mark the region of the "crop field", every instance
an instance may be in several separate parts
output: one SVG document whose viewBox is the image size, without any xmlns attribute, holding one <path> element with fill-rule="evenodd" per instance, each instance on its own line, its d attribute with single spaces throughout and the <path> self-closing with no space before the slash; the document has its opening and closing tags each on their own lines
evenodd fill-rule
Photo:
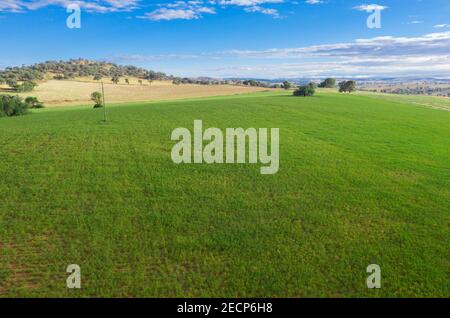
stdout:
<svg viewBox="0 0 450 318">
<path fill-rule="evenodd" d="M 215 96 L 222 95 L 231 95 L 256 92 L 267 90 L 267 88 L 226 85 L 200 85 L 192 84 L 174 85 L 168 81 L 154 81 L 151 83 L 145 80 L 142 86 L 136 83 L 137 79 L 130 78 L 130 85 L 122 83 L 118 84 L 104 83 L 105 94 L 110 102 L 128 102 L 158 100 L 167 100 Z M 50 80 L 39 83 L 39 86 L 31 93 L 23 93 L 18 95 L 25 97 L 31 95 L 36 97 L 48 107 L 87 104 L 91 103 L 90 98 L 91 93 L 95 91 L 101 91 L 101 86 L 100 82 L 81 78 L 76 80 Z M 3 89 L 8 88 L 4 84 Z"/>
<path fill-rule="evenodd" d="M 448 297 L 450 282 L 449 238 L 450 234 L 450 111 L 421 106 L 408 101 L 395 101 L 369 96 L 321 92 L 310 98 L 294 97 L 284 92 L 261 92 L 246 95 L 108 106 L 108 122 L 102 122 L 103 110 L 85 106 L 41 109 L 25 116 L 0 119 L 0 297 L 133 297 L 405 297 L 409 296 Z M 280 128 L 280 169 L 276 175 L 260 175 L 260 164 L 174 164 L 171 159 L 171 132 L 178 127 L 192 128 L 195 119 L 202 119 L 204 127 Z M 80 264 L 82 289 L 66 289 L 66 269 L 69 264 Z M 368 264 L 379 264 L 382 271 L 382 289 L 367 289 Z"/>
</svg>

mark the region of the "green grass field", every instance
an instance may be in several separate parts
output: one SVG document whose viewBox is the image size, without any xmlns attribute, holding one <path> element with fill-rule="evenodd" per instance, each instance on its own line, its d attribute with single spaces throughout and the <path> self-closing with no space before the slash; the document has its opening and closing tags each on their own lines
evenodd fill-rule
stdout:
<svg viewBox="0 0 450 318">
<path fill-rule="evenodd" d="M 40 110 L 26 116 L 0 119 L 0 297 L 26 296 L 85 297 L 114 296 L 177 297 L 304 297 L 319 296 L 346 297 L 449 296 L 450 278 L 450 112 L 365 96 L 321 93 L 311 98 L 296 98 L 283 93 L 259 93 L 252 95 L 169 102 L 110 106 L 108 110 L 109 123 L 102 123 L 103 111 L 85 107 Z M 280 171 L 274 175 L 260 175 L 260 164 L 220 165 L 175 165 L 171 160 L 171 131 L 177 127 L 192 128 L 194 119 L 202 119 L 204 127 L 275 127 L 280 128 Z M 66 288 L 66 266 L 74 263 L 81 266 L 82 288 L 74 291 Z M 382 271 L 382 289 L 368 290 L 366 284 L 366 266 L 379 263 Z"/>
</svg>

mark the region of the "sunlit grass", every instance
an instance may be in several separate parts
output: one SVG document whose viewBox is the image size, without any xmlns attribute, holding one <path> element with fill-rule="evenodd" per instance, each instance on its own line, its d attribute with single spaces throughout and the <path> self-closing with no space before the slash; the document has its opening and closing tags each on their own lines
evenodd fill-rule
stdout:
<svg viewBox="0 0 450 318">
<path fill-rule="evenodd" d="M 216 297 L 247 296 L 334 296 L 448 296 L 449 244 L 450 112 L 354 95 L 320 94 L 311 98 L 295 98 L 282 93 L 263 93 L 246 96 L 145 104 L 117 105 L 108 107 L 108 123 L 102 123 L 103 113 L 90 107 L 38 111 L 23 117 L 0 119 L 0 296 L 212 296 Z M 260 165 L 174 165 L 170 158 L 172 130 L 177 127 L 192 128 L 194 119 L 202 119 L 204 127 L 275 127 L 280 128 L 280 170 L 277 175 L 262 176 L 259 172 Z M 380 264 L 382 271 L 382 289 L 369 291 L 366 286 L 366 266 L 373 263 Z M 74 263 L 82 267 L 82 290 L 66 289 L 66 266 Z"/>
</svg>

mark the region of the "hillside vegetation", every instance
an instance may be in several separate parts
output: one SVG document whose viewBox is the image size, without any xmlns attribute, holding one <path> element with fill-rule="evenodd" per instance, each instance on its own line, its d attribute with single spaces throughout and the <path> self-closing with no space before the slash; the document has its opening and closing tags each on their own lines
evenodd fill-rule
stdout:
<svg viewBox="0 0 450 318">
<path fill-rule="evenodd" d="M 72 79 L 78 77 L 84 77 L 89 76 L 99 78 L 108 77 L 106 78 L 118 77 L 122 77 L 126 76 L 149 80 L 171 80 L 174 78 L 161 72 L 157 72 L 133 66 L 123 66 L 112 63 L 93 61 L 81 59 L 76 60 L 62 61 L 49 61 L 28 66 L 12 67 L 8 67 L 4 70 L 0 72 L 0 84 L 13 80 L 18 81 L 37 81 L 47 79 L 49 74 L 56 79 Z"/>
<path fill-rule="evenodd" d="M 258 93 L 251 95 L 108 107 L 108 123 L 102 123 L 103 111 L 86 107 L 34 110 L 32 116 L 0 118 L 0 193 L 0 296 L 51 296 L 254 297 L 330 296 L 337 297 L 448 296 L 449 276 L 448 239 L 450 235 L 450 169 L 450 112 L 363 96 L 320 92 L 309 98 L 289 96 L 293 93 Z M 205 127 L 253 127 L 280 128 L 280 171 L 275 175 L 261 176 L 258 164 L 205 164 L 175 165 L 171 159 L 171 132 L 178 127 L 192 128 L 195 119 L 201 119 Z M 368 290 L 366 284 L 368 264 L 380 264 L 382 272 L 382 289 Z M 66 289 L 66 269 L 69 264 L 81 265 L 82 289 Z"/>
</svg>

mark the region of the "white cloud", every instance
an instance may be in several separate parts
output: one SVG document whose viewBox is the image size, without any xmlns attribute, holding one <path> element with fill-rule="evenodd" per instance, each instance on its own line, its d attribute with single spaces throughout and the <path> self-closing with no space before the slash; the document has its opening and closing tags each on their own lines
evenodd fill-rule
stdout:
<svg viewBox="0 0 450 318">
<path fill-rule="evenodd" d="M 27 1 L 23 0 L 0 0 L 0 12 L 24 12 L 28 10 L 35 10 L 50 6 L 55 6 L 66 7 L 70 4 L 77 4 L 82 8 L 90 12 L 98 12 L 105 13 L 109 12 L 128 11 L 134 10 L 138 7 L 140 0 L 96 0 L 92 1 L 82 0 L 31 0 Z"/>
<path fill-rule="evenodd" d="M 283 0 L 218 0 L 217 1 L 211 1 L 221 5 L 225 5 L 246 6 L 256 6 L 266 4 L 273 4 L 282 3 L 285 1 Z"/>
<path fill-rule="evenodd" d="M 203 6 L 203 1 L 177 1 L 172 3 L 160 5 L 162 7 L 151 12 L 147 13 L 140 17 L 141 18 L 149 19 L 154 21 L 169 20 L 174 20 L 178 19 L 187 20 L 197 19 L 201 18 L 205 14 L 215 14 L 216 12 L 214 7 Z"/>
<path fill-rule="evenodd" d="M 370 56 L 394 56 L 415 55 L 442 54 L 450 52 L 450 31 L 447 32 L 433 33 L 417 37 L 402 37 L 384 36 L 366 39 L 357 39 L 352 42 L 318 45 L 306 47 L 296 48 L 272 49 L 257 51 L 234 50 L 222 52 L 222 54 L 242 57 L 275 58 L 299 58 L 322 57 Z"/>
<path fill-rule="evenodd" d="M 444 28 L 450 28 L 450 24 L 437 24 L 439 25 L 434 25 L 434 28 L 439 28 L 437 29 Z"/>
<path fill-rule="evenodd" d="M 306 0 L 305 2 L 309 4 L 319 4 L 324 2 L 325 1 L 317 0 Z"/>
<path fill-rule="evenodd" d="M 363 5 L 355 6 L 354 9 L 356 10 L 363 11 L 367 11 L 369 12 L 377 10 L 381 11 L 386 9 L 389 7 L 385 6 L 376 4 L 361 4 Z"/>
<path fill-rule="evenodd" d="M 356 39 L 350 42 L 318 45 L 295 48 L 276 48 L 264 50 L 232 50 L 221 52 L 203 53 L 198 55 L 182 56 L 186 59 L 194 59 L 198 69 L 198 74 L 209 76 L 224 77 L 236 76 L 249 77 L 265 77 L 269 78 L 282 77 L 348 76 L 401 76 L 405 75 L 424 76 L 448 76 L 450 69 L 450 31 L 434 33 L 416 37 L 402 37 L 386 36 L 363 39 Z M 201 70 L 199 63 L 221 59 L 220 65 L 226 66 Z M 147 61 L 156 60 L 173 59 L 174 55 L 160 56 L 146 56 Z M 144 56 L 139 56 L 142 61 Z"/>
<path fill-rule="evenodd" d="M 188 20 L 201 18 L 205 14 L 215 14 L 217 6 L 225 7 L 230 6 L 234 6 L 243 7 L 246 12 L 257 12 L 271 16 L 276 18 L 281 17 L 277 9 L 263 7 L 260 5 L 271 4 L 279 4 L 285 2 L 284 0 L 180 0 L 169 3 L 154 3 L 160 8 L 146 13 L 139 17 L 157 21 L 164 20 L 168 20 L 183 19 Z M 78 4 L 80 7 L 89 12 L 98 12 L 102 13 L 115 12 L 129 12 L 139 8 L 140 4 L 145 2 L 140 0 L 0 0 L 0 12 L 13 12 L 17 13 L 24 12 L 31 10 L 36 10 L 50 6 L 66 7 L 70 4 Z"/>
<path fill-rule="evenodd" d="M 22 10 L 23 9 L 20 1 L 10 0 L 0 0 L 0 12 L 21 12 Z"/>
<path fill-rule="evenodd" d="M 280 16 L 277 10 L 275 9 L 270 9 L 259 6 L 252 6 L 245 8 L 246 13 L 247 12 L 258 12 L 263 14 L 270 15 L 274 17 L 279 18 Z"/>
</svg>

